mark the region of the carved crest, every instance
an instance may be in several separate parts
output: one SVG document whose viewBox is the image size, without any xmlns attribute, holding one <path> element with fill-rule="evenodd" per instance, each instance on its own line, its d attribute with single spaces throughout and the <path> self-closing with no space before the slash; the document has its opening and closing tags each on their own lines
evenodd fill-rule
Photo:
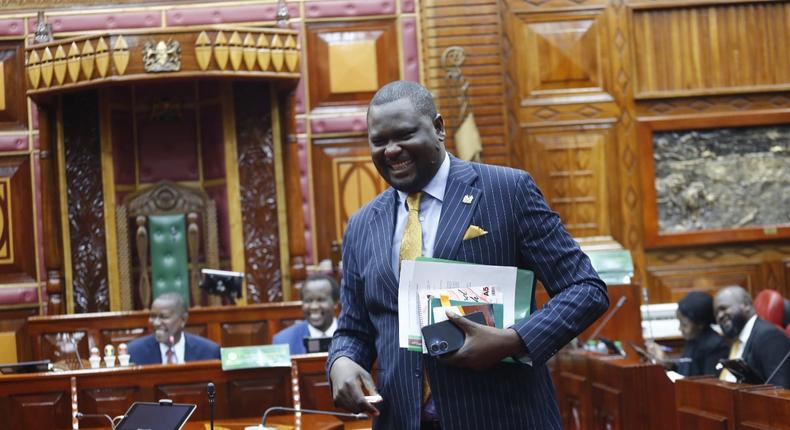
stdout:
<svg viewBox="0 0 790 430">
<path fill-rule="evenodd" d="M 145 42 L 143 49 L 143 58 L 144 68 L 146 72 L 164 72 L 179 71 L 181 64 L 181 50 L 179 42 L 172 39 L 166 42 L 162 40 L 156 43 L 152 41 Z"/>
</svg>

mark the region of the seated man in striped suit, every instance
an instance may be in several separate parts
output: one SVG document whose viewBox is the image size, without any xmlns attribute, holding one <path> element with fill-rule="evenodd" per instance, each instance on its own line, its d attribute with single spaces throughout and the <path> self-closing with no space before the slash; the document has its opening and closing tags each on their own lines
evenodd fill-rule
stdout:
<svg viewBox="0 0 790 430">
<path fill-rule="evenodd" d="M 341 287 L 341 312 L 326 366 L 336 404 L 352 411 L 372 413 L 376 429 L 561 429 L 561 423 L 554 390 L 545 361 L 599 317 L 608 307 L 607 290 L 585 255 L 563 227 L 557 214 L 549 209 L 533 180 L 525 171 L 462 161 L 445 152 L 445 127 L 429 92 L 417 83 L 399 80 L 383 86 L 371 100 L 367 115 L 371 157 L 380 175 L 392 186 L 350 218 L 343 242 L 343 281 Z M 460 318 L 452 319 L 467 335 L 462 349 L 440 360 L 398 347 L 398 284 L 400 261 L 420 255 L 486 265 L 513 266 L 534 271 L 552 298 L 529 317 L 505 329 L 489 327 Z M 377 358 L 379 373 L 375 386 L 368 371 Z M 381 395 L 383 401 L 374 405 L 365 400 L 364 393 Z M 500 361 L 510 355 L 532 364 L 507 364 Z M 466 236 L 468 229 L 486 233 Z"/>
</svg>

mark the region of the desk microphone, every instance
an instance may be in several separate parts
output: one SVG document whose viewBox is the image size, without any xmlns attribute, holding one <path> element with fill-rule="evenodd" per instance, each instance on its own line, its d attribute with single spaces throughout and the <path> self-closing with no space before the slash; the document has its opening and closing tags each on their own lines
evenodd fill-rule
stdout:
<svg viewBox="0 0 790 430">
<path fill-rule="evenodd" d="M 767 379 L 766 378 L 765 384 L 768 384 L 771 380 L 778 372 L 783 366 L 784 364 L 790 356 L 790 351 L 788 351 L 788 352 L 780 362 L 779 364 L 773 371 Z"/>
<path fill-rule="evenodd" d="M 214 430 L 214 414 L 215 392 L 215 386 L 211 381 L 207 385 L 207 390 L 209 407 L 210 411 L 210 430 Z"/>
<path fill-rule="evenodd" d="M 319 414 L 358 419 L 367 419 L 368 415 L 361 413 L 347 413 L 330 411 L 306 409 L 300 409 L 274 406 L 267 409 L 262 416 L 261 426 L 265 429 L 267 429 L 266 420 L 269 414 L 274 411 L 293 412 L 312 414 Z"/>
<path fill-rule="evenodd" d="M 84 369 L 84 366 L 80 356 L 78 344 L 74 336 L 71 336 L 71 342 L 75 350 L 76 355 L 80 369 Z"/>
<path fill-rule="evenodd" d="M 606 317 L 598 327 L 588 339 L 592 339 L 593 340 L 598 338 L 598 336 L 602 330 L 607 324 L 611 319 L 619 310 L 626 301 L 626 296 L 621 296 L 614 308 L 612 312 L 607 315 Z"/>
<path fill-rule="evenodd" d="M 108 420 L 111 426 L 110 428 L 113 429 L 115 428 L 115 420 L 125 417 L 122 415 L 114 418 L 112 418 L 107 414 L 85 414 L 81 412 L 76 412 L 75 417 L 79 420 L 86 418 L 104 418 Z"/>
</svg>

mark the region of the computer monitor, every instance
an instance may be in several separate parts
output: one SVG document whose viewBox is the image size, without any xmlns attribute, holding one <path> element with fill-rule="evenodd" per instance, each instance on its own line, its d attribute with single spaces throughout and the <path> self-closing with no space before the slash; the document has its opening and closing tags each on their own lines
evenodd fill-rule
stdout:
<svg viewBox="0 0 790 430">
<path fill-rule="evenodd" d="M 46 372 L 50 370 L 51 364 L 50 360 L 45 360 L 34 361 L 6 364 L 0 364 L 0 373 L 5 374 L 27 373 Z"/>
<path fill-rule="evenodd" d="M 211 294 L 219 295 L 233 301 L 242 297 L 242 289 L 244 274 L 239 272 L 226 271 L 211 269 L 201 269 L 202 279 L 199 287 Z"/>
<path fill-rule="evenodd" d="M 181 430 L 196 408 L 196 404 L 176 404 L 169 401 L 151 402 L 136 402 L 127 411 L 122 420 L 115 428 L 115 430 L 137 430 L 141 429 L 154 430 Z"/>
</svg>

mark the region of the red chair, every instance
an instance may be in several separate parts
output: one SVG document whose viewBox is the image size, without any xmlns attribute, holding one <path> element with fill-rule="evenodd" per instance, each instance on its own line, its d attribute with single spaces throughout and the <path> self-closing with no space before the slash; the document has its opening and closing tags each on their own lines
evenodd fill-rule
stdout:
<svg viewBox="0 0 790 430">
<path fill-rule="evenodd" d="M 786 328 L 783 326 L 784 316 L 784 309 L 785 305 L 783 296 L 777 291 L 769 289 L 765 289 L 758 293 L 753 302 L 756 313 L 761 318 L 775 325 L 781 329 Z"/>
</svg>

